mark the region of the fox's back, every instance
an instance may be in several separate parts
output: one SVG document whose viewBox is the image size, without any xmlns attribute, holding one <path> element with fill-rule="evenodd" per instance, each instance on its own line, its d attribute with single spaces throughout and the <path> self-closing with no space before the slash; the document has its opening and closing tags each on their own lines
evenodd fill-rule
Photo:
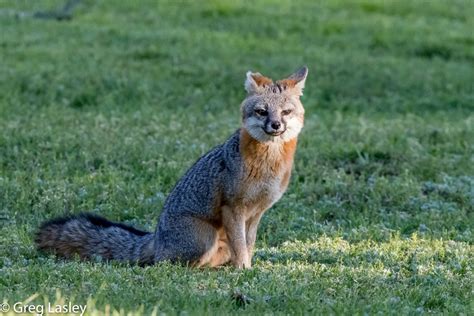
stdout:
<svg viewBox="0 0 474 316">
<path fill-rule="evenodd" d="M 232 187 L 238 178 L 242 168 L 241 158 L 239 150 L 239 131 L 237 131 L 224 143 L 214 148 L 198 160 L 193 165 L 178 182 L 166 200 L 162 215 L 190 215 L 200 217 L 204 219 L 215 220 L 218 215 L 218 210 L 228 197 L 228 193 L 233 191 Z"/>
</svg>

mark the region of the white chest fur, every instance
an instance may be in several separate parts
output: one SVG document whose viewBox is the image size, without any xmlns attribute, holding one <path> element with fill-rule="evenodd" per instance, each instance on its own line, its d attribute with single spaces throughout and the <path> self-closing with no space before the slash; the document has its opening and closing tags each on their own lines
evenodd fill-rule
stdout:
<svg viewBox="0 0 474 316">
<path fill-rule="evenodd" d="M 278 200 L 280 199 L 286 188 L 287 187 L 282 187 L 282 175 L 273 176 L 265 177 L 257 181 L 249 182 L 248 181 L 246 187 L 242 188 L 245 191 L 244 196 L 244 201 L 248 203 L 256 202 L 260 202 L 266 204 L 271 204 L 267 207 L 269 207 Z"/>
</svg>

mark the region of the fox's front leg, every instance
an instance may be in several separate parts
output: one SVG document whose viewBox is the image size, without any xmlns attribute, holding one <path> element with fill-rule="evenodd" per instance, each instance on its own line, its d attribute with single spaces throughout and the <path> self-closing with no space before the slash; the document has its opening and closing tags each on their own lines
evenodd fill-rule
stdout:
<svg viewBox="0 0 474 316">
<path fill-rule="evenodd" d="M 254 247 L 256 239 L 256 236 L 260 220 L 264 212 L 263 211 L 258 213 L 252 217 L 247 221 L 246 238 L 246 244 L 250 265 L 253 255 Z"/>
<path fill-rule="evenodd" d="M 230 247 L 232 254 L 231 260 L 233 265 L 237 268 L 250 268 L 250 261 L 247 249 L 246 236 L 246 231 L 244 210 L 239 208 L 233 209 L 225 205 L 222 209 L 222 214 L 223 224 L 226 231 Z"/>
</svg>

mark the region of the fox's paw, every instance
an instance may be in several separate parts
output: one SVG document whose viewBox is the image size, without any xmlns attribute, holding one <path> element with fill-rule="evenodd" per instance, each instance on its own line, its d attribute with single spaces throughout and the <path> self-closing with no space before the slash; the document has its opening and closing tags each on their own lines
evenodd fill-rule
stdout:
<svg viewBox="0 0 474 316">
<path fill-rule="evenodd" d="M 234 267 L 238 269 L 250 269 L 251 267 L 251 261 L 250 259 L 246 259 L 244 260 L 237 260 L 233 262 Z"/>
</svg>

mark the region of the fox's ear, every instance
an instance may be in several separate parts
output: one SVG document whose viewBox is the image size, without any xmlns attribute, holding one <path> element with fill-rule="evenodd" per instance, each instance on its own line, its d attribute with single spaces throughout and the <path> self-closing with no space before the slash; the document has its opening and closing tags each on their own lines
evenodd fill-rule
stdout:
<svg viewBox="0 0 474 316">
<path fill-rule="evenodd" d="M 253 73 L 249 70 L 246 75 L 245 88 L 248 93 L 251 94 L 262 92 L 267 86 L 272 84 L 274 82 L 269 78 L 268 78 L 257 72 L 258 73 Z"/>
<path fill-rule="evenodd" d="M 308 67 L 304 66 L 291 75 L 286 79 L 279 81 L 279 83 L 283 85 L 287 89 L 300 96 L 303 94 L 303 90 L 305 85 L 306 78 L 308 74 Z"/>
<path fill-rule="evenodd" d="M 304 66 L 303 66 L 294 73 L 287 79 L 294 80 L 295 82 L 295 87 L 294 85 L 295 92 L 299 95 L 303 95 L 303 91 L 305 82 L 306 82 L 306 78 L 308 75 L 308 67 Z"/>
<path fill-rule="evenodd" d="M 292 76 L 297 83 L 296 82 L 295 88 L 296 88 L 300 91 L 300 95 L 302 95 L 304 93 L 302 92 L 305 86 L 305 82 L 308 74 L 308 68 L 305 66 L 304 66 L 301 68 L 292 75 Z"/>
</svg>

